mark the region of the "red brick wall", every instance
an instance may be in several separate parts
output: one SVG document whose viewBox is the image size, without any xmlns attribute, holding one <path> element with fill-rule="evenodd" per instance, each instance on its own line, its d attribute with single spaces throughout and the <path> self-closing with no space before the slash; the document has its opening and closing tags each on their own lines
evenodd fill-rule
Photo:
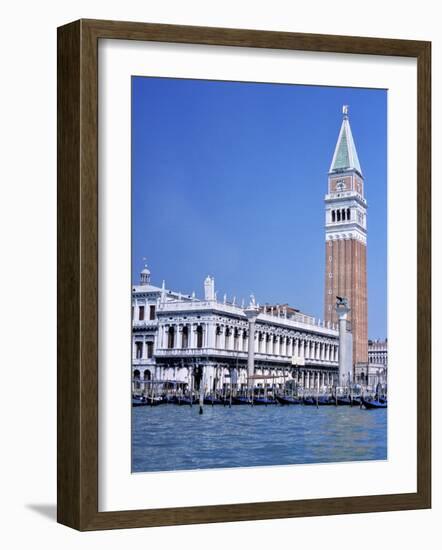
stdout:
<svg viewBox="0 0 442 550">
<path fill-rule="evenodd" d="M 361 242 L 355 239 L 339 239 L 326 242 L 325 268 L 325 306 L 324 319 L 333 323 L 338 322 L 335 306 L 337 295 L 348 298 L 351 310 L 349 314 L 353 336 L 353 362 L 368 362 L 368 326 L 366 260 L 366 246 Z M 331 271 L 332 277 L 328 277 Z M 332 256 L 332 261 L 328 260 Z"/>
</svg>

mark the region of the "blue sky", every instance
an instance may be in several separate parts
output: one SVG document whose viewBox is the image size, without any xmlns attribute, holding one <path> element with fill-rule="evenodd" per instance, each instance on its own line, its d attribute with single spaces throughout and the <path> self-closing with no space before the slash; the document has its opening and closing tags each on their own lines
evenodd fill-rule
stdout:
<svg viewBox="0 0 442 550">
<path fill-rule="evenodd" d="M 136 283 L 145 256 L 152 274 L 152 283 L 160 285 L 165 278 L 167 287 L 181 292 L 202 295 L 204 277 L 214 275 L 219 297 L 247 299 L 252 291 L 260 303 L 286 303 L 323 319 L 324 273 L 324 198 L 327 188 L 327 176 L 342 119 L 342 104 L 350 105 L 350 122 L 365 180 L 365 191 L 368 204 L 368 284 L 369 338 L 385 337 L 387 318 L 387 91 L 381 90 L 289 85 L 132 77 L 132 278 Z"/>
</svg>

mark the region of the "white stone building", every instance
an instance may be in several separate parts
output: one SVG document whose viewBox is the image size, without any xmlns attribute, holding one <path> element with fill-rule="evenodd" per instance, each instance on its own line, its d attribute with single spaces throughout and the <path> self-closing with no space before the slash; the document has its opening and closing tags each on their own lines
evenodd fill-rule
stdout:
<svg viewBox="0 0 442 550">
<path fill-rule="evenodd" d="M 364 385 L 366 385 L 374 388 L 379 382 L 382 386 L 386 386 L 387 382 L 388 366 L 388 339 L 378 339 L 376 340 L 368 340 L 368 364 L 362 365 L 356 367 L 356 375 L 357 381 Z"/>
<path fill-rule="evenodd" d="M 132 316 L 133 320 L 132 343 L 132 361 L 133 389 L 135 393 L 148 390 L 154 381 L 157 388 L 168 388 L 186 391 L 199 388 L 202 381 L 205 392 L 221 391 L 225 388 L 243 389 L 247 388 L 247 368 L 250 324 L 246 312 L 252 306 L 256 308 L 257 315 L 254 327 L 254 386 L 281 388 L 291 382 L 308 389 L 324 388 L 333 384 L 338 372 L 338 354 L 339 338 L 337 326 L 325 323 L 286 306 L 263 306 L 255 305 L 253 296 L 247 307 L 228 301 L 226 297 L 221 301 L 216 298 L 214 278 L 208 276 L 204 282 L 204 300 L 192 295 L 186 295 L 166 289 L 164 282 L 161 287 L 152 285 L 149 271 L 146 266 L 141 273 L 140 284 L 132 287 Z"/>
</svg>

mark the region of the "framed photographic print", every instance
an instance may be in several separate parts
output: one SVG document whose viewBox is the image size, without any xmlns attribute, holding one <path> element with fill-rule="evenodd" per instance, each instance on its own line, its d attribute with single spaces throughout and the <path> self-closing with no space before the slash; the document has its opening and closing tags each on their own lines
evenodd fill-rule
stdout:
<svg viewBox="0 0 442 550">
<path fill-rule="evenodd" d="M 107 529 L 426 508 L 431 507 L 430 234 L 430 42 L 88 20 L 79 20 L 58 30 L 58 521 L 80 530 Z"/>
</svg>

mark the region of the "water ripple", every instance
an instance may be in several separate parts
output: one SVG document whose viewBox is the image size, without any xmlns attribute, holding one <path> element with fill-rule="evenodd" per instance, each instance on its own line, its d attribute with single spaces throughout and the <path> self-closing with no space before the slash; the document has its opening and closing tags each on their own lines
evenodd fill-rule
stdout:
<svg viewBox="0 0 442 550">
<path fill-rule="evenodd" d="M 198 415 L 198 407 L 165 405 L 157 407 L 137 407 L 132 410 L 132 468 L 134 472 L 162 471 L 314 463 L 371 460 L 385 460 L 387 456 L 387 411 L 383 409 L 368 411 L 353 407 L 323 407 L 317 408 L 301 406 L 238 407 L 206 406 L 203 415 Z"/>
</svg>

